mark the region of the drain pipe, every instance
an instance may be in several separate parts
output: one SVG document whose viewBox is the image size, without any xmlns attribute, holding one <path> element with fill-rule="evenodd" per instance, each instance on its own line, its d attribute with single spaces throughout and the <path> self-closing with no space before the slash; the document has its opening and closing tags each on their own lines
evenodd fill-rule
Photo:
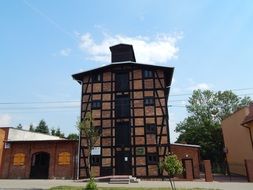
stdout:
<svg viewBox="0 0 253 190">
<path fill-rule="evenodd" d="M 77 154 L 78 152 L 77 157 L 77 174 L 76 179 L 79 180 L 80 172 L 80 158 L 81 142 L 81 131 L 79 131 L 79 138 L 78 145 L 78 149 Z M 80 120 L 81 122 L 82 113 L 82 109 L 83 93 L 83 81 L 79 80 L 78 81 L 80 84 L 82 89 L 81 92 L 81 101 L 80 105 L 81 103 L 80 110 Z"/>
</svg>

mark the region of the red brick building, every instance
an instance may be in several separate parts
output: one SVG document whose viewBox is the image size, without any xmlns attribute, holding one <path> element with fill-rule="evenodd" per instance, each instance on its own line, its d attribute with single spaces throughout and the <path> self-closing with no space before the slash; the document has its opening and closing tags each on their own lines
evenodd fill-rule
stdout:
<svg viewBox="0 0 253 190">
<path fill-rule="evenodd" d="M 76 175 L 76 165 L 77 145 L 77 141 L 68 140 L 53 136 L 49 135 L 43 134 L 12 128 L 0 128 L 0 178 L 33 179 L 75 179 Z"/>
<path fill-rule="evenodd" d="M 181 160 L 184 167 L 185 169 L 186 162 L 188 162 L 192 165 L 188 168 L 192 168 L 192 174 L 193 179 L 200 178 L 200 164 L 201 160 L 200 155 L 200 146 L 196 145 L 174 143 L 170 145 L 171 149 L 171 152 L 177 155 L 178 159 Z M 183 176 L 185 179 L 185 170 Z M 189 172 L 190 174 L 191 172 L 191 171 Z"/>
<path fill-rule="evenodd" d="M 132 45 L 120 44 L 110 48 L 112 55 L 112 64 L 101 67 L 73 75 L 73 78 L 78 81 L 82 88 L 81 109 L 81 119 L 84 119 L 87 112 L 90 112 L 94 121 L 94 126 L 98 128 L 101 133 L 100 139 L 97 142 L 94 149 L 91 154 L 92 175 L 96 176 L 115 175 L 132 175 L 138 177 L 162 177 L 157 164 L 171 151 L 169 132 L 168 99 L 174 68 L 154 65 L 136 63 Z M 80 141 L 78 174 L 79 178 L 84 178 L 88 177 L 88 154 L 87 145 L 85 137 L 81 135 Z M 179 148 L 176 152 L 180 149 L 184 150 L 189 147 Z M 193 173 L 198 177 L 199 171 Z M 194 159 L 194 166 L 196 167 Z"/>
</svg>

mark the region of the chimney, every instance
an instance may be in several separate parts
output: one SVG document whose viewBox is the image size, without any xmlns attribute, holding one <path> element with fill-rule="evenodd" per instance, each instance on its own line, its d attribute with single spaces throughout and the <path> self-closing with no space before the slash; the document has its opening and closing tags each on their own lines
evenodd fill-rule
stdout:
<svg viewBox="0 0 253 190">
<path fill-rule="evenodd" d="M 132 45 L 124 44 L 117 44 L 119 45 L 112 46 L 110 47 L 111 55 L 111 60 L 112 64 L 114 62 L 120 62 L 129 61 L 136 62 L 134 52 L 133 47 Z"/>
</svg>

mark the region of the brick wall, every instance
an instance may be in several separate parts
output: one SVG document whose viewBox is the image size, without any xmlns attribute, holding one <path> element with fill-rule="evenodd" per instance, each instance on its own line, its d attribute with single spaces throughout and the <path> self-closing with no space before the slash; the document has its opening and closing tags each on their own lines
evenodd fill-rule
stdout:
<svg viewBox="0 0 253 190">
<path fill-rule="evenodd" d="M 8 132 L 9 129 L 7 128 L 1 128 L 0 131 L 0 175 L 1 177 L 1 172 L 3 165 L 3 161 L 2 163 L 3 157 L 4 153 L 3 155 L 4 147 L 4 142 L 6 139 Z"/>
<path fill-rule="evenodd" d="M 75 175 L 76 165 L 76 161 L 75 161 L 77 153 L 77 141 L 45 141 L 31 142 L 28 141 L 24 142 L 10 142 L 10 148 L 4 149 L 4 153 L 3 160 L 4 164 L 2 168 L 1 178 L 8 178 L 13 179 L 18 178 L 22 179 L 22 178 L 26 179 L 30 177 L 32 156 L 34 153 L 43 152 L 49 153 L 50 157 L 49 168 L 49 179 L 61 178 L 68 179 L 74 179 Z M 66 152 L 70 154 L 70 163 L 66 165 L 61 165 L 59 162 L 59 153 Z M 14 156 L 19 153 L 25 156 L 23 165 L 14 165 Z"/>
<path fill-rule="evenodd" d="M 198 147 L 194 147 L 181 145 L 171 144 L 171 152 L 177 155 L 178 159 L 182 161 L 182 160 L 186 158 L 188 159 L 192 159 L 193 163 L 193 168 L 194 178 L 200 178 L 200 173 L 199 169 L 200 165 L 200 151 Z"/>
</svg>

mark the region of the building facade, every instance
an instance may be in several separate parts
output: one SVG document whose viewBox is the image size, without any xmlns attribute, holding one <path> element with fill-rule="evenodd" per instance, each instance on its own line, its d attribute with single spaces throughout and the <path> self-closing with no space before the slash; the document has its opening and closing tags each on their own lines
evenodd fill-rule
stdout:
<svg viewBox="0 0 253 190">
<path fill-rule="evenodd" d="M 245 166 L 245 160 L 253 160 L 253 121 L 253 103 L 249 106 L 241 109 L 230 115 L 230 116 L 223 120 L 221 125 L 222 129 L 225 147 L 228 165 L 231 173 L 247 176 L 247 170 Z M 253 168 L 250 169 L 253 171 Z"/>
<path fill-rule="evenodd" d="M 73 75 L 73 78 L 81 84 L 82 89 L 81 118 L 84 119 L 87 112 L 92 113 L 93 123 L 94 127 L 98 128 L 101 134 L 91 154 L 92 176 L 120 175 L 131 175 L 139 177 L 156 177 L 161 176 L 157 163 L 170 151 L 169 124 L 169 120 L 167 102 L 174 68 L 143 64 L 136 63 L 133 47 L 130 45 L 120 44 L 110 48 L 112 55 L 112 64 L 95 69 Z M 88 174 L 88 156 L 87 145 L 85 137 L 81 134 L 80 140 L 79 167 L 79 178 L 85 178 Z"/>
<path fill-rule="evenodd" d="M 176 155 L 179 160 L 181 160 L 184 169 L 183 174 L 181 177 L 183 178 L 187 178 L 186 176 L 186 172 L 191 173 L 192 173 L 192 179 L 196 179 L 200 178 L 200 164 L 201 160 L 200 155 L 200 146 L 198 145 L 182 144 L 178 143 L 174 143 L 170 145 L 171 149 L 171 152 Z M 186 166 L 186 162 L 189 162 L 191 166 L 188 168 L 184 167 Z M 190 171 L 185 171 L 187 170 L 192 170 Z"/>
<path fill-rule="evenodd" d="M 69 140 L 49 135 L 32 132 L 9 127 L 7 128 L 0 128 L 0 178 L 9 179 L 76 179 L 76 165 L 77 145 L 77 141 Z"/>
</svg>

